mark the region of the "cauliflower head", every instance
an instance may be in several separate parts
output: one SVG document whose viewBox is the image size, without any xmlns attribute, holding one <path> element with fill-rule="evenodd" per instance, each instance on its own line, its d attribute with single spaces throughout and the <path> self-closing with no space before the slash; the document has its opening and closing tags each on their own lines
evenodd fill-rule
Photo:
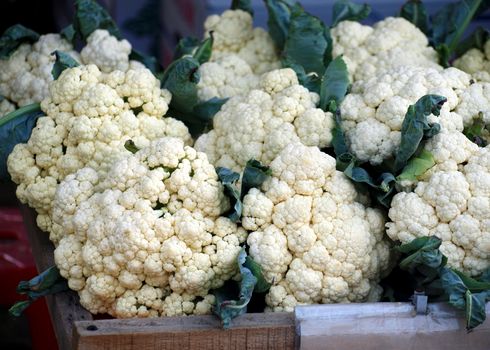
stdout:
<svg viewBox="0 0 490 350">
<path fill-rule="evenodd" d="M 11 55 L 8 59 L 0 59 L 0 95 L 4 96 L 19 106 L 23 106 L 33 103 L 39 102 L 47 96 L 48 92 L 48 85 L 52 78 L 51 71 L 55 60 L 55 56 L 51 55 L 53 51 L 58 50 L 67 52 L 78 60 L 78 53 L 74 51 L 72 45 L 58 34 L 47 34 L 39 37 L 38 41 L 32 44 L 23 44 L 15 51 Z"/>
<path fill-rule="evenodd" d="M 265 277 L 272 286 L 265 300 L 271 311 L 293 311 L 294 306 L 301 304 L 350 302 L 373 300 L 379 297 L 379 278 L 390 269 L 390 244 L 383 239 L 385 218 L 381 211 L 366 206 L 358 201 L 361 199 L 354 186 L 344 174 L 336 170 L 336 160 L 315 147 L 307 147 L 299 142 L 285 147 L 271 163 L 272 176 L 258 189 L 253 189 L 244 197 L 242 226 L 251 232 L 248 237 L 249 255 L 261 265 Z"/>
<path fill-rule="evenodd" d="M 431 68 L 426 68 L 402 66 L 365 81 L 359 81 L 353 84 L 352 92 L 346 96 L 341 105 L 342 127 L 348 144 L 352 153 L 361 161 L 369 161 L 374 166 L 393 156 L 400 144 L 402 124 L 409 105 L 413 104 L 424 95 L 431 94 L 441 95 L 447 98 L 447 102 L 443 106 L 439 117 L 429 116 L 429 121 L 440 123 L 442 131 L 463 131 L 463 118 L 458 113 L 459 97 L 470 85 L 471 80 L 469 75 L 455 68 L 449 68 L 441 71 Z M 460 107 L 461 112 L 469 114 Z"/>
<path fill-rule="evenodd" d="M 479 148 L 475 145 L 471 152 L 459 152 L 459 164 L 454 160 L 449 163 L 454 166 L 436 169 L 431 171 L 424 180 L 419 182 L 413 192 L 402 192 L 395 195 L 392 201 L 389 213 L 390 222 L 386 224 L 388 237 L 406 244 L 417 237 L 430 236 L 438 236 L 442 241 L 440 251 L 448 257 L 448 265 L 472 276 L 477 276 L 490 267 L 490 147 Z M 441 147 L 440 152 L 450 152 Z M 454 138 L 446 140 L 455 142 Z"/>
<path fill-rule="evenodd" d="M 199 137 L 195 145 L 196 149 L 206 153 L 211 163 L 217 166 L 224 166 L 240 173 L 245 166 L 247 161 L 253 158 L 265 164 L 269 164 L 285 146 L 292 142 L 301 142 L 306 145 L 324 147 L 330 144 L 332 137 L 331 130 L 334 124 L 332 114 L 315 107 L 320 97 L 316 94 L 310 92 L 304 87 L 299 84 L 295 72 L 290 68 L 271 71 L 263 75 L 259 83 L 260 89 L 251 90 L 248 94 L 233 97 L 223 105 L 221 109 L 213 118 L 213 130 Z"/>
<path fill-rule="evenodd" d="M 7 164 L 12 180 L 18 184 L 17 197 L 38 211 L 38 225 L 42 230 L 51 231 L 50 213 L 57 184 L 67 176 L 86 166 L 98 169 L 102 172 L 107 171 L 112 163 L 126 153 L 124 142 L 131 138 L 138 147 L 147 146 L 150 141 L 165 136 L 179 137 L 189 144 L 191 140 L 190 134 L 183 123 L 172 118 L 163 118 L 168 109 L 171 95 L 168 91 L 160 88 L 160 83 L 148 69 L 127 70 L 127 72 L 115 71 L 109 74 L 103 74 L 94 64 L 65 70 L 56 81 L 50 83 L 49 96 L 41 102 L 41 107 L 46 116 L 39 118 L 28 142 L 16 145 L 8 159 Z M 56 234 L 52 234 L 51 239 L 56 243 L 58 239 Z"/>
<path fill-rule="evenodd" d="M 0 117 L 5 115 L 15 110 L 16 108 L 15 104 L 14 104 L 6 99 L 0 99 Z"/>
<path fill-rule="evenodd" d="M 55 252 L 55 261 L 62 276 L 68 280 L 69 287 L 79 293 L 81 304 L 92 313 L 108 313 L 116 317 L 152 317 L 210 313 L 214 300 L 208 290 L 221 287 L 224 282 L 238 273 L 237 257 L 246 238 L 246 231 L 220 214 L 229 208 L 229 203 L 213 166 L 208 162 L 205 154 L 196 151 L 178 138 L 165 137 L 154 141 L 134 154 L 127 152 L 104 173 L 89 167 L 83 168 L 65 178 L 56 192 L 53 214 L 54 225 L 64 232 Z"/>
<path fill-rule="evenodd" d="M 463 55 L 459 58 L 454 61 L 453 65 L 458 68 L 472 75 L 477 81 L 488 82 L 490 83 L 490 39 L 485 42 L 482 52 L 476 48 L 470 49 Z"/>
<path fill-rule="evenodd" d="M 343 21 L 331 30 L 333 45 L 333 57 L 341 55 L 346 63 L 352 80 L 366 80 L 376 76 L 388 70 L 401 66 L 428 67 L 442 69 L 438 64 L 438 54 L 429 44 L 427 37 L 415 26 L 404 18 L 398 17 L 388 17 L 371 27 L 352 21 Z"/>
<path fill-rule="evenodd" d="M 272 39 L 268 33 L 262 28 L 253 28 L 253 21 L 252 17 L 249 13 L 242 10 L 226 10 L 220 15 L 211 15 L 205 20 L 204 27 L 206 38 L 212 31 L 214 40 L 211 61 L 215 61 L 221 57 L 232 54 L 238 56 L 247 63 L 255 74 L 261 74 L 279 68 L 281 65 Z"/>
</svg>

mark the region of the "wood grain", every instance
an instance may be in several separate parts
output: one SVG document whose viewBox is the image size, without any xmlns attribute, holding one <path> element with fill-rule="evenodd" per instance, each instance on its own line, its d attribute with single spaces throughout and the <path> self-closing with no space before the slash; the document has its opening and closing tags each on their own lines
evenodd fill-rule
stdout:
<svg viewBox="0 0 490 350">
<path fill-rule="evenodd" d="M 60 350 L 73 349 L 73 329 L 74 321 L 85 320 L 92 320 L 91 314 L 80 306 L 77 292 L 69 291 L 46 297 L 47 304 Z M 49 238 L 47 233 L 41 231 L 36 224 L 36 214 L 34 210 L 22 205 L 21 210 L 31 246 L 38 272 L 43 271 L 49 267 L 54 265 L 54 258 L 53 253 L 54 247 Z"/>
</svg>

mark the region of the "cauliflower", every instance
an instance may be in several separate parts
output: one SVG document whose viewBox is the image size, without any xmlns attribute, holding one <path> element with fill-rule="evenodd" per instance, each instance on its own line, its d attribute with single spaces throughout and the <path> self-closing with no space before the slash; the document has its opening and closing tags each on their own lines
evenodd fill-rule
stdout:
<svg viewBox="0 0 490 350">
<path fill-rule="evenodd" d="M 273 285 L 266 297 L 266 303 L 272 311 L 293 311 L 294 306 L 301 304 L 367 301 L 375 291 L 379 291 L 377 284 L 381 277 L 390 268 L 390 244 L 383 239 L 385 219 L 381 211 L 367 207 L 359 202 L 360 198 L 353 184 L 341 172 L 336 171 L 336 160 L 315 147 L 308 147 L 299 143 L 292 143 L 283 149 L 271 163 L 272 176 L 258 189 L 251 189 L 244 198 L 242 226 L 251 232 L 248 237 L 249 254 L 262 268 L 265 279 Z"/>
<path fill-rule="evenodd" d="M 490 83 L 490 39 L 485 42 L 482 52 L 476 48 L 471 49 L 462 56 L 454 61 L 453 65 L 458 68 L 470 74 L 478 81 L 486 82 Z"/>
<path fill-rule="evenodd" d="M 360 161 L 368 161 L 374 165 L 380 164 L 385 160 L 390 158 L 397 150 L 400 144 L 402 124 L 408 107 L 424 95 L 431 94 L 441 95 L 447 98 L 447 102 L 443 106 L 439 117 L 429 116 L 429 121 L 440 123 L 442 129 L 448 132 L 453 131 L 463 132 L 463 125 L 462 116 L 454 112 L 458 112 L 459 97 L 470 85 L 470 76 L 455 68 L 449 68 L 441 71 L 431 68 L 426 68 L 402 66 L 365 81 L 359 81 L 353 84 L 351 93 L 347 95 L 341 105 L 342 127 L 351 151 Z M 463 107 L 459 107 L 459 111 L 466 113 Z"/>
<path fill-rule="evenodd" d="M 351 77 L 354 81 L 372 78 L 388 70 L 401 66 L 424 67 L 438 69 L 443 69 L 438 64 L 438 56 L 435 50 L 429 46 L 427 37 L 415 26 L 404 18 L 398 17 L 388 17 L 371 27 L 352 21 L 343 21 L 331 30 L 333 45 L 333 57 L 342 55 L 347 65 Z"/>
<path fill-rule="evenodd" d="M 475 145 L 470 149 L 458 149 L 459 141 L 442 134 L 446 138 L 448 149 L 441 147 L 437 152 L 455 155 L 452 160 L 448 160 L 445 167 L 440 167 L 426 175 L 425 180 L 419 182 L 414 191 L 409 193 L 402 192 L 395 195 L 392 201 L 389 216 L 392 222 L 387 223 L 387 233 L 391 239 L 407 243 L 417 237 L 433 235 L 439 237 L 442 241 L 440 251 L 448 257 L 448 265 L 472 276 L 477 276 L 490 267 L 490 147 L 479 148 Z"/>
<path fill-rule="evenodd" d="M 41 107 L 46 116 L 39 118 L 28 142 L 16 145 L 8 159 L 7 164 L 12 180 L 18 184 L 17 197 L 38 211 L 38 226 L 45 231 L 51 231 L 51 222 L 50 215 L 57 184 L 67 176 L 86 166 L 90 166 L 103 172 L 107 171 L 112 163 L 126 153 L 123 143 L 130 138 L 140 147 L 148 145 L 150 141 L 165 136 L 180 137 L 189 145 L 191 139 L 187 129 L 183 123 L 172 118 L 161 118 L 167 111 L 171 96 L 167 90 L 160 89 L 160 83 L 148 69 L 127 70 L 127 72 L 115 71 L 109 74 L 102 74 L 95 65 L 87 65 L 64 70 L 56 81 L 50 83 L 49 96 L 41 102 Z M 56 243 L 59 239 L 58 233 L 51 232 L 51 239 Z"/>
<path fill-rule="evenodd" d="M 206 38 L 212 31 L 214 40 L 211 61 L 215 61 L 224 56 L 233 55 L 237 55 L 249 65 L 255 74 L 261 74 L 279 68 L 281 65 L 274 46 L 272 39 L 264 29 L 260 28 L 253 28 L 253 23 L 252 16 L 247 12 L 240 10 L 226 10 L 220 15 L 211 15 L 205 20 L 204 27 Z"/>
<path fill-rule="evenodd" d="M 199 137 L 195 145 L 196 149 L 206 153 L 211 163 L 217 166 L 224 166 L 240 173 L 245 166 L 247 161 L 253 158 L 264 164 L 269 164 L 290 142 L 301 142 L 306 145 L 324 147 L 329 145 L 332 139 L 331 130 L 333 126 L 333 115 L 315 107 L 320 97 L 300 85 L 294 71 L 288 68 L 272 71 L 263 75 L 259 83 L 260 89 L 253 90 L 245 95 L 232 97 L 213 118 L 213 130 Z"/>
<path fill-rule="evenodd" d="M 23 44 L 7 59 L 0 59 L 0 95 L 4 96 L 19 106 L 23 106 L 40 101 L 47 96 L 48 90 L 48 84 L 52 79 L 51 71 L 55 60 L 55 56 L 50 54 L 56 50 L 65 51 L 77 59 L 78 55 L 73 49 L 72 45 L 58 34 L 48 34 L 40 36 L 37 42 L 33 44 Z"/>
<path fill-rule="evenodd" d="M 480 82 L 472 84 L 459 95 L 459 103 L 455 111 L 462 117 L 464 126 L 469 126 L 481 115 L 484 123 L 490 126 L 490 79 L 489 82 Z"/>
<path fill-rule="evenodd" d="M 15 110 L 16 108 L 15 104 L 12 103 L 6 99 L 1 99 L 1 96 L 0 98 L 0 117 L 5 115 Z"/>
<path fill-rule="evenodd" d="M 259 77 L 253 73 L 249 65 L 242 59 L 238 56 L 234 55 L 227 55 L 219 58 L 214 61 L 204 63 L 199 68 L 201 78 L 197 86 L 198 92 L 198 96 L 201 101 L 205 101 L 215 97 L 222 98 L 226 98 L 241 94 L 246 94 L 251 90 L 258 87 Z"/>
<path fill-rule="evenodd" d="M 237 257 L 246 238 L 246 231 L 219 214 L 230 208 L 215 170 L 205 155 L 184 144 L 181 139 L 167 137 L 153 141 L 134 154 L 127 152 L 105 172 L 88 167 L 83 168 L 65 178 L 58 187 L 54 201 L 53 226 L 62 231 L 61 239 L 55 251 L 55 261 L 62 276 L 68 280 L 69 287 L 79 293 L 81 304 L 92 313 L 108 313 L 116 317 L 151 317 L 210 313 L 215 298 L 208 294 L 210 289 L 219 288 L 225 281 L 238 274 Z"/>
<path fill-rule="evenodd" d="M 88 37 L 86 46 L 82 49 L 80 54 L 73 50 L 73 45 L 58 34 L 42 35 L 35 44 L 22 44 L 7 60 L 0 60 L 0 94 L 15 102 L 19 107 L 33 103 L 40 102 L 49 95 L 48 88 L 49 82 L 53 80 L 51 72 L 56 58 L 52 53 L 57 50 L 66 52 L 79 62 L 86 65 L 95 64 L 103 73 L 109 73 L 115 70 L 126 71 L 131 68 L 135 69 L 144 67 L 141 63 L 128 60 L 131 52 L 131 44 L 126 40 L 118 40 L 106 30 L 97 29 Z"/>
</svg>

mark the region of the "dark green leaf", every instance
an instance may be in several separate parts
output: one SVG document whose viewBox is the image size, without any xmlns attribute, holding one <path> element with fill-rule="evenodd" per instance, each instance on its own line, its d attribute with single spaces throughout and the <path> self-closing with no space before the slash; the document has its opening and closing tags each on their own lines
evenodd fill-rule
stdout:
<svg viewBox="0 0 490 350">
<path fill-rule="evenodd" d="M 19 316 L 32 302 L 41 297 L 69 290 L 68 285 L 66 280 L 61 276 L 57 267 L 56 266 L 52 266 L 37 276 L 28 281 L 21 281 L 17 288 L 17 293 L 27 295 L 30 300 L 20 302 L 11 307 L 9 311 L 13 316 Z"/>
<path fill-rule="evenodd" d="M 345 136 L 341 127 L 341 115 L 340 108 L 338 108 L 334 113 L 335 118 L 334 119 L 335 124 L 332 132 L 333 139 L 332 140 L 332 145 L 334 149 L 335 154 L 337 157 L 337 162 L 341 161 L 345 166 L 338 170 L 343 171 L 347 165 L 353 161 L 354 156 L 350 154 L 345 140 Z"/>
<path fill-rule="evenodd" d="M 427 250 L 438 249 L 442 242 L 440 239 L 434 236 L 428 236 L 424 237 L 420 237 L 416 238 L 410 242 L 396 247 L 399 252 L 406 254 L 411 254 L 421 249 Z"/>
<path fill-rule="evenodd" d="M 356 21 L 360 21 L 368 17 L 371 11 L 370 5 L 364 4 L 357 4 L 347 0 L 339 0 L 334 3 L 333 7 L 332 22 L 331 27 L 335 27 L 338 23 L 345 20 Z"/>
<path fill-rule="evenodd" d="M 75 42 L 76 36 L 76 32 L 73 24 L 71 24 L 62 29 L 60 33 L 62 36 L 63 37 L 71 43 L 74 44 Z"/>
<path fill-rule="evenodd" d="M 470 291 L 475 293 L 484 291 L 489 290 L 490 290 L 490 282 L 484 281 L 480 281 L 468 276 L 457 270 L 453 270 L 453 272 L 457 275 L 458 275 L 461 280 Z"/>
<path fill-rule="evenodd" d="M 9 175 L 7 169 L 7 159 L 16 144 L 27 142 L 36 123 L 38 118 L 43 115 L 43 113 L 40 108 L 40 104 L 36 103 L 22 107 L 0 118 L 0 138 L 2 141 L 0 144 L 0 179 L 5 180 L 9 179 Z"/>
<path fill-rule="evenodd" d="M 242 213 L 242 203 L 241 199 L 240 192 L 237 187 L 237 182 L 241 175 L 227 168 L 219 167 L 216 170 L 220 181 L 225 188 L 225 193 L 230 199 L 230 203 L 233 209 L 231 211 L 228 216 L 231 221 L 237 222 L 239 221 Z"/>
<path fill-rule="evenodd" d="M 199 133 L 201 133 L 208 129 L 212 126 L 212 121 L 214 116 L 228 100 L 228 98 L 222 99 L 215 97 L 206 101 L 198 103 L 194 108 L 193 114 L 193 118 L 196 123 L 199 123 L 202 128 Z"/>
<path fill-rule="evenodd" d="M 194 51 L 198 47 L 200 43 L 199 39 L 192 37 L 183 37 L 178 43 L 176 47 L 174 52 L 173 61 L 174 61 L 180 58 L 185 55 L 192 55 Z"/>
<path fill-rule="evenodd" d="M 420 266 L 426 266 L 433 269 L 437 269 L 445 264 L 444 256 L 438 249 L 442 241 L 436 237 L 431 236 L 429 237 L 424 237 L 418 238 L 406 245 L 413 245 L 410 247 L 403 246 L 398 247 L 398 250 L 407 254 L 407 251 L 414 246 L 418 246 L 422 243 L 425 243 L 415 251 L 409 252 L 410 255 L 402 260 L 399 265 L 401 269 L 412 272 Z"/>
<path fill-rule="evenodd" d="M 481 147 L 485 147 L 490 140 L 485 139 L 485 134 L 489 134 L 485 124 L 483 120 L 483 114 L 484 113 L 480 112 L 478 117 L 473 120 L 471 124 L 465 127 L 463 131 L 464 134 L 467 138 Z"/>
<path fill-rule="evenodd" d="M 253 16 L 254 11 L 251 3 L 251 0 L 232 0 L 231 9 L 234 10 L 240 9 L 249 13 Z"/>
<path fill-rule="evenodd" d="M 441 272 L 441 278 L 442 286 L 446 294 L 448 295 L 450 304 L 460 309 L 465 309 L 466 300 L 465 298 L 467 289 L 460 277 L 451 269 L 443 268 Z"/>
<path fill-rule="evenodd" d="M 212 32 L 210 32 L 210 36 L 204 40 L 203 41 L 197 48 L 193 56 L 199 63 L 200 64 L 202 64 L 206 62 L 211 58 L 213 42 L 213 36 Z"/>
<path fill-rule="evenodd" d="M 79 66 L 79 63 L 74 59 L 67 53 L 60 51 L 57 50 L 52 53 L 56 56 L 56 60 L 54 64 L 51 72 L 53 79 L 54 80 L 59 79 L 58 78 L 65 69 L 74 67 Z"/>
<path fill-rule="evenodd" d="M 483 272 L 479 278 L 480 281 L 485 282 L 489 282 L 490 284 L 490 268 L 489 268 Z"/>
<path fill-rule="evenodd" d="M 153 73 L 157 78 L 161 78 L 161 75 L 163 75 L 163 68 L 156 58 L 154 56 L 148 55 L 134 49 L 133 48 L 129 56 L 129 59 L 137 61 L 141 63 Z"/>
<path fill-rule="evenodd" d="M 257 278 L 253 275 L 252 271 L 244 265 L 246 261 L 247 255 L 243 248 L 238 256 L 238 264 L 240 271 L 241 278 L 239 295 L 237 299 L 228 299 L 229 296 L 224 293 L 222 289 L 215 292 L 216 302 L 213 311 L 221 320 L 224 328 L 230 328 L 232 319 L 246 312 L 247 306 L 251 299 L 254 288 L 257 283 Z"/>
<path fill-rule="evenodd" d="M 271 284 L 266 281 L 264 275 L 263 277 L 262 267 L 249 256 L 247 256 L 245 261 L 244 266 L 249 269 L 256 278 L 257 282 L 254 289 L 254 293 L 263 293 L 267 292 L 270 288 Z"/>
<path fill-rule="evenodd" d="M 490 33 L 488 29 L 479 26 L 475 30 L 471 35 L 458 44 L 455 50 L 456 56 L 461 56 L 469 50 L 473 48 L 479 49 L 479 50 L 483 51 L 484 45 L 490 38 Z"/>
<path fill-rule="evenodd" d="M 180 59 L 171 63 L 167 68 L 162 77 L 162 87 L 168 90 L 172 93 L 171 107 L 181 113 L 192 113 L 195 105 L 198 103 L 197 84 L 200 78 L 198 70 L 199 66 L 199 62 L 194 58 L 189 56 L 185 56 Z"/>
<path fill-rule="evenodd" d="M 283 56 L 288 59 L 304 67 L 306 73 L 314 72 L 319 75 L 323 75 L 327 62 L 331 57 L 331 39 L 329 31 L 320 19 L 305 12 L 301 7 L 296 7 L 291 14 L 290 21 L 283 52 Z"/>
<path fill-rule="evenodd" d="M 376 188 L 378 187 L 375 182 L 370 175 L 366 170 L 360 167 L 355 166 L 354 162 L 351 162 L 344 171 L 344 174 L 353 181 L 357 183 L 364 183 L 372 187 Z"/>
<path fill-rule="evenodd" d="M 294 62 L 291 59 L 285 58 L 282 61 L 282 68 L 290 68 L 294 70 L 298 78 L 299 83 L 310 91 L 315 93 L 320 94 L 320 86 L 322 79 L 315 73 L 306 74 L 304 67 Z"/>
<path fill-rule="evenodd" d="M 409 0 L 401 8 L 399 16 L 407 20 L 419 28 L 425 35 L 429 34 L 429 18 L 425 6 L 422 1 L 418 0 Z"/>
<path fill-rule="evenodd" d="M 263 166 L 259 161 L 252 159 L 247 162 L 247 163 L 243 173 L 242 180 L 241 193 L 240 198 L 242 199 L 248 192 L 252 188 L 259 188 L 266 179 L 271 175 L 271 169 L 267 166 Z"/>
<path fill-rule="evenodd" d="M 435 165 L 435 161 L 433 155 L 429 152 L 423 149 L 420 154 L 411 158 L 403 169 L 402 173 L 396 177 L 397 181 L 405 181 L 403 180 L 415 181 L 428 170 Z"/>
<path fill-rule="evenodd" d="M 134 154 L 139 151 L 139 149 L 132 140 L 127 140 L 124 145 L 125 149 L 130 152 Z"/>
<path fill-rule="evenodd" d="M 439 124 L 430 125 L 427 118 L 431 114 L 438 116 L 443 105 L 447 100 L 445 97 L 436 95 L 425 95 L 418 100 L 415 104 L 409 106 L 402 125 L 400 146 L 396 154 L 394 169 L 397 172 L 405 167 L 408 161 L 416 151 L 423 137 L 430 137 L 436 134 L 440 129 Z"/>
<path fill-rule="evenodd" d="M 39 34 L 34 31 L 27 28 L 19 24 L 7 28 L 0 38 L 0 59 L 4 59 L 9 57 L 11 53 L 17 49 L 21 44 L 25 43 L 29 43 L 36 42 L 39 38 Z"/>
<path fill-rule="evenodd" d="M 321 81 L 320 98 L 320 103 L 319 107 L 327 112 L 327 108 L 333 100 L 337 106 L 340 106 L 348 90 L 349 82 L 347 67 L 343 60 L 340 56 L 331 61 L 327 67 Z"/>
<path fill-rule="evenodd" d="M 432 17 L 432 31 L 431 42 L 438 52 L 440 57 L 440 64 L 446 67 L 449 65 L 448 61 L 458 45 L 461 37 L 481 5 L 482 0 L 460 0 L 460 1 L 446 5 L 437 13 Z"/>
<path fill-rule="evenodd" d="M 486 318 L 486 301 L 490 300 L 490 293 L 488 292 L 473 293 L 467 290 L 465 295 L 466 299 L 466 313 L 465 311 L 466 319 L 466 329 L 470 330 L 476 327 L 484 322 Z"/>
<path fill-rule="evenodd" d="M 288 0 L 264 0 L 268 11 L 268 21 L 267 21 L 269 32 L 278 49 L 282 50 L 285 44 L 288 34 L 288 30 L 290 23 L 290 19 L 293 8 L 297 8 L 301 6 L 296 1 Z"/>
<path fill-rule="evenodd" d="M 112 35 L 121 40 L 122 36 L 116 24 L 107 11 L 99 4 L 94 0 L 76 0 L 76 7 L 74 25 L 75 30 L 83 41 L 86 41 L 89 36 L 97 29 L 105 29 Z"/>
</svg>

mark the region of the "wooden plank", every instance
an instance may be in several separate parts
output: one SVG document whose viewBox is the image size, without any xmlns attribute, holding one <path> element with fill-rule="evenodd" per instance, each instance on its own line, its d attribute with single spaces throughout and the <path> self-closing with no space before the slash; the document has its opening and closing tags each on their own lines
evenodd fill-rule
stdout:
<svg viewBox="0 0 490 350">
<path fill-rule="evenodd" d="M 149 319 L 131 319 L 83 321 L 75 322 L 74 335 L 75 349 L 86 350 L 123 350 L 136 349 L 140 350 L 155 349 L 169 350 L 174 349 L 183 350 L 206 349 L 247 349 L 254 350 L 268 348 L 286 350 L 295 349 L 295 330 L 294 313 L 264 313 L 262 314 L 249 314 L 243 315 L 234 320 L 232 328 L 227 330 L 222 329 L 219 320 L 212 316 L 169 317 Z"/>
<path fill-rule="evenodd" d="M 55 333 L 60 350 L 72 349 L 73 322 L 81 320 L 92 320 L 91 314 L 80 306 L 78 294 L 72 291 L 55 294 L 54 296 L 48 296 L 46 300 Z M 40 272 L 54 265 L 53 245 L 49 240 L 48 234 L 40 230 L 36 224 L 36 214 L 34 210 L 22 204 L 21 210 L 34 256 L 37 269 Z"/>
</svg>

